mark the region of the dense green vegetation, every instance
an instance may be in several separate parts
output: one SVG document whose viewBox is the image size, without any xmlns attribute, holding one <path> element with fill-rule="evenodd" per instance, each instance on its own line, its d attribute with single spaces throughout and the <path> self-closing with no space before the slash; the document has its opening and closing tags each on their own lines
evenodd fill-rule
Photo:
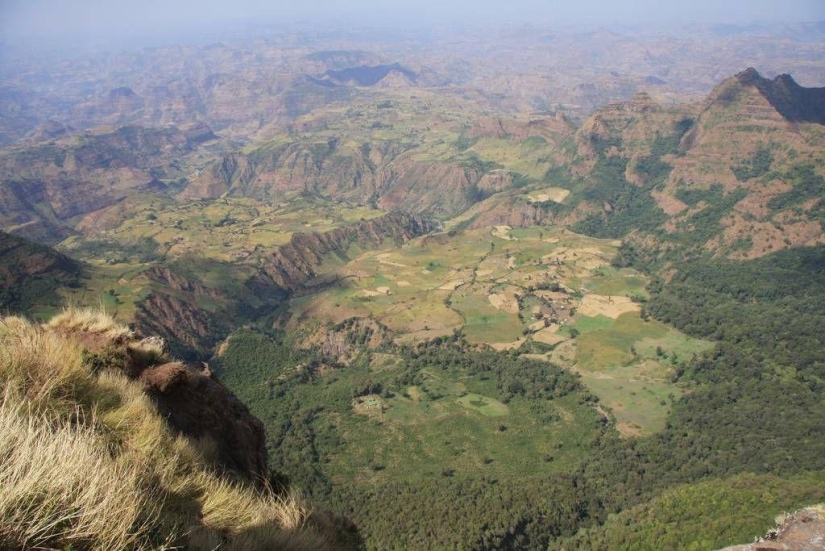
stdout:
<svg viewBox="0 0 825 551">
<path fill-rule="evenodd" d="M 649 191 L 669 171 L 669 167 L 663 172 L 661 160 L 655 159 L 647 161 L 639 169 L 652 171 L 654 178 L 649 178 L 645 186 L 637 186 L 627 181 L 625 175 L 627 160 L 620 157 L 600 158 L 592 172 L 591 178 L 600 184 L 584 192 L 583 199 L 607 206 L 608 210 L 602 213 L 594 213 L 572 227 L 575 231 L 596 237 L 622 237 L 641 224 L 641 229 L 653 230 L 666 220 L 666 215 L 656 205 Z"/>
<path fill-rule="evenodd" d="M 696 190 L 677 192 L 677 198 L 685 198 L 689 204 L 697 204 L 700 200 L 705 202 L 704 208 L 693 214 L 678 226 L 679 232 L 665 235 L 667 239 L 677 241 L 689 245 L 702 245 L 715 236 L 722 230 L 721 221 L 723 217 L 729 213 L 735 204 L 745 197 L 748 193 L 744 188 L 725 194 L 721 186 L 713 186 L 706 190 Z"/>
<path fill-rule="evenodd" d="M 822 247 L 777 253 L 759 260 L 741 263 L 719 260 L 685 263 L 671 280 L 654 285 L 648 311 L 695 336 L 711 336 L 720 340 L 715 349 L 678 368 L 676 376 L 697 386 L 675 403 L 666 430 L 649 438 L 632 441 L 604 438 L 595 457 L 585 468 L 586 479 L 612 489 L 609 508 L 616 508 L 676 484 L 746 472 L 771 473 L 781 476 L 825 468 L 825 404 L 822 399 L 824 369 L 822 336 L 825 325 L 825 270 Z"/>
<path fill-rule="evenodd" d="M 661 158 L 669 154 L 677 154 L 680 140 L 693 123 L 688 118 L 677 124 L 674 134 L 666 136 L 657 134 L 651 145 L 651 154 L 635 161 L 633 168 L 642 180 L 641 185 L 635 185 L 626 179 L 628 159 L 618 156 L 606 156 L 602 147 L 596 149 L 601 154 L 588 179 L 591 183 L 581 196 L 582 199 L 593 202 L 604 207 L 605 212 L 592 214 L 572 227 L 575 231 L 596 237 L 622 237 L 634 230 L 653 231 L 667 220 L 667 215 L 659 208 L 649 192 L 664 183 L 670 174 L 672 167 Z"/>
<path fill-rule="evenodd" d="M 735 349 L 744 356 L 742 365 L 736 371 L 720 365 L 719 373 L 713 374 L 713 367 L 721 362 L 697 362 L 690 376 L 703 382 L 716 381 L 720 378 L 743 377 L 741 369 L 748 365 L 758 370 L 770 363 L 775 364 L 778 371 L 793 367 L 793 377 L 807 382 L 820 391 L 825 378 L 825 324 L 825 246 L 776 253 L 754 261 L 744 263 L 720 260 L 693 261 L 680 266 L 679 272 L 669 283 L 654 282 L 655 296 L 648 304 L 649 312 L 689 333 L 722 341 L 719 350 Z M 756 363 L 747 362 L 749 357 L 755 357 Z"/>
<path fill-rule="evenodd" d="M 600 549 L 643 549 L 648 550 L 715 549 L 724 547 L 735 541 L 747 541 L 743 535 L 762 536 L 773 523 L 777 511 L 792 511 L 802 506 L 825 500 L 825 473 L 819 472 L 785 479 L 770 475 L 743 474 L 728 478 L 677 486 L 664 492 L 661 496 L 609 518 L 603 526 L 583 530 L 574 537 L 555 542 L 550 548 L 583 550 Z"/>
<path fill-rule="evenodd" d="M 753 157 L 732 169 L 738 180 L 743 182 L 750 179 L 759 177 L 769 172 L 773 157 L 770 151 L 767 147 L 761 147 L 755 153 Z"/>
<path fill-rule="evenodd" d="M 793 189 L 772 199 L 768 204 L 769 208 L 775 211 L 781 211 L 809 200 L 817 200 L 810 211 L 812 218 L 817 219 L 821 222 L 825 219 L 825 206 L 822 199 L 825 194 L 825 178 L 817 174 L 813 165 L 809 164 L 795 165 L 783 178 L 792 185 Z"/>
<path fill-rule="evenodd" d="M 266 423 L 272 466 L 313 498 L 357 520 L 370 547 L 444 547 L 476 544 L 484 547 L 505 545 L 543 547 L 555 536 L 572 533 L 586 518 L 587 506 L 569 507 L 572 502 L 585 502 L 590 498 L 579 490 L 568 473 L 586 454 L 604 428 L 604 419 L 588 405 L 596 401 L 572 373 L 547 364 L 468 345 L 459 333 L 414 347 L 390 347 L 381 352 L 364 352 L 352 364 L 331 369 L 316 352 L 296 349 L 293 335 L 245 330 L 235 334 L 217 363 L 222 379 L 238 393 Z M 543 521 L 548 515 L 558 520 L 550 525 Z"/>
</svg>

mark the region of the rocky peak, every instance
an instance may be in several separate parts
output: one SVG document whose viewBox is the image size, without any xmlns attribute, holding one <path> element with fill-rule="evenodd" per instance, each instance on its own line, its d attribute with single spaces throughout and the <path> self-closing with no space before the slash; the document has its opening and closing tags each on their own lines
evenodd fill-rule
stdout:
<svg viewBox="0 0 825 551">
<path fill-rule="evenodd" d="M 737 74 L 734 78 L 739 84 L 745 87 L 755 87 L 787 121 L 796 122 L 825 124 L 825 88 L 806 88 L 801 86 L 788 74 L 782 74 L 771 80 L 760 75 L 756 69 L 749 68 Z M 724 87 L 728 81 L 719 86 Z"/>
</svg>

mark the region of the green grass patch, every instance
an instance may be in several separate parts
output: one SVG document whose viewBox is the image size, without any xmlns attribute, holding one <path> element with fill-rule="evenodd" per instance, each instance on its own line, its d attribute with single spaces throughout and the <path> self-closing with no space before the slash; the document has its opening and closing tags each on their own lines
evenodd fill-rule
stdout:
<svg viewBox="0 0 825 551">
<path fill-rule="evenodd" d="M 682 389 L 666 381 L 638 380 L 600 376 L 593 374 L 586 374 L 582 376 L 585 383 L 613 413 L 619 426 L 620 433 L 627 435 L 647 435 L 664 429 L 667 416 L 670 412 L 671 397 L 678 398 L 683 393 Z"/>
<path fill-rule="evenodd" d="M 616 324 L 616 320 L 600 314 L 593 317 L 583 315 L 579 315 L 575 318 L 575 322 L 572 327 L 578 330 L 581 334 L 610 329 Z"/>
<path fill-rule="evenodd" d="M 488 417 L 501 417 L 509 415 L 509 409 L 506 405 L 495 399 L 478 394 L 471 393 L 457 399 L 457 403 L 466 408 L 477 412 Z"/>
</svg>

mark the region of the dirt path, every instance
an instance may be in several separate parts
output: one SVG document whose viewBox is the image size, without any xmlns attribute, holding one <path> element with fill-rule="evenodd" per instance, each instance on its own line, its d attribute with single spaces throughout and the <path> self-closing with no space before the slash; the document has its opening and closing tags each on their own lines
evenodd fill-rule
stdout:
<svg viewBox="0 0 825 551">
<path fill-rule="evenodd" d="M 609 423 L 611 418 L 608 412 L 602 408 L 601 404 L 596 404 L 595 408 L 598 413 Z"/>
<path fill-rule="evenodd" d="M 478 269 L 483 262 L 487 260 L 494 251 L 494 245 L 491 241 L 490 249 L 483 255 L 479 259 L 472 268 L 472 275 L 470 279 L 454 287 L 444 299 L 444 303 L 445 307 L 454 312 L 462 319 L 462 328 L 466 323 L 466 318 L 461 311 L 452 306 L 452 297 L 457 290 L 468 285 L 472 285 L 476 282 L 478 275 Z"/>
</svg>

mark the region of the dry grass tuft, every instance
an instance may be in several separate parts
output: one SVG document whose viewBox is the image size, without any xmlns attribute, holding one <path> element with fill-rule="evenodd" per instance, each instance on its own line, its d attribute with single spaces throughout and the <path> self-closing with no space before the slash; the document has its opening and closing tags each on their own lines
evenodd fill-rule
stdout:
<svg viewBox="0 0 825 551">
<path fill-rule="evenodd" d="M 0 451 L 3 467 L 0 471 L 0 547 L 20 549 L 62 547 L 105 549 L 148 548 L 144 536 L 145 529 L 155 521 L 159 505 L 152 494 L 144 490 L 140 466 L 123 461 L 113 460 L 100 436 L 89 427 L 62 422 L 54 424 L 44 415 L 30 415 L 25 401 L 8 390 L 0 407 Z"/>
<path fill-rule="evenodd" d="M 248 492 L 246 488 L 240 487 L 232 482 L 214 477 L 204 483 L 207 490 L 202 500 L 203 524 L 219 532 L 238 533 L 255 526 L 277 524 L 286 530 L 300 531 L 310 513 L 296 494 L 290 494 L 284 498 L 272 495 L 262 495 Z"/>
<path fill-rule="evenodd" d="M 78 344 L 50 331 L 45 331 L 20 318 L 0 318 L 0 383 L 7 388 L 12 387 L 25 396 L 29 403 L 37 408 L 46 407 L 59 408 L 76 399 L 78 395 L 86 393 L 93 384 L 92 376 L 88 369 L 83 365 L 81 348 Z"/>
<path fill-rule="evenodd" d="M 131 331 L 126 327 L 119 324 L 108 314 L 102 309 L 79 309 L 71 305 L 50 320 L 46 327 L 63 332 L 82 332 L 98 334 L 105 334 L 112 338 L 128 335 Z"/>
</svg>

